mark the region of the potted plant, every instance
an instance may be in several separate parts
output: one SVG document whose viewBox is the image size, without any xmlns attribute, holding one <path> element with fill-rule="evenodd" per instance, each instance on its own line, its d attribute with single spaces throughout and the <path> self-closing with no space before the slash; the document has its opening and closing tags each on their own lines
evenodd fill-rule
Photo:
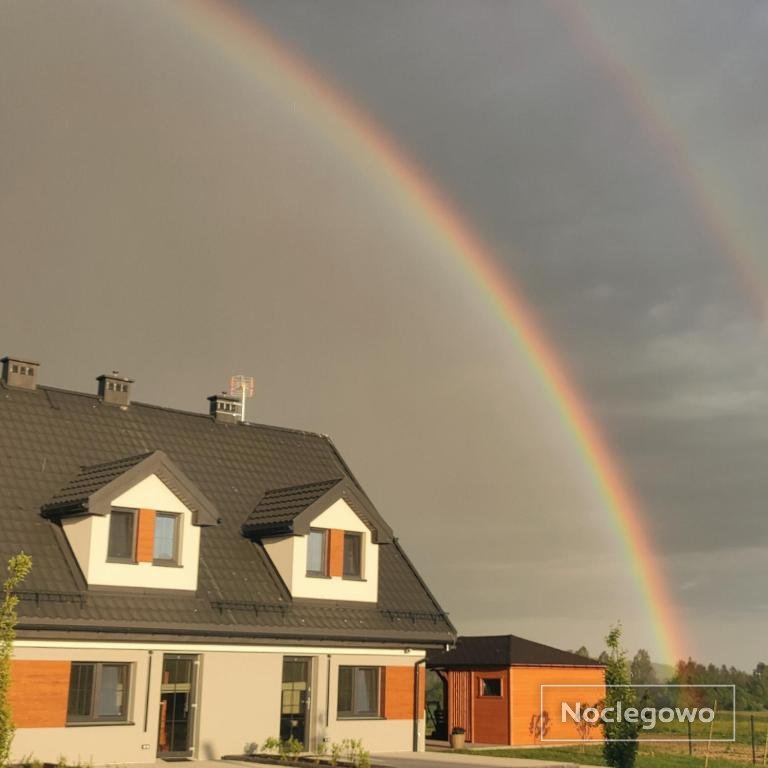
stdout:
<svg viewBox="0 0 768 768">
<path fill-rule="evenodd" d="M 465 743 L 465 729 L 461 727 L 454 727 L 451 732 L 450 737 L 450 742 L 451 748 L 455 750 L 462 749 Z"/>
</svg>

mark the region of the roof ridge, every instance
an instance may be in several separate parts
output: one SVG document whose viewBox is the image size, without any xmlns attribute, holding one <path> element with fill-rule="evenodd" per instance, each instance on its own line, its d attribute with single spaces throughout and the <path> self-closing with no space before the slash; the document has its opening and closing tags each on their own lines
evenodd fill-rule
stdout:
<svg viewBox="0 0 768 768">
<path fill-rule="evenodd" d="M 319 431 L 247 421 L 236 423 L 241 426 L 258 428 L 328 439 L 328 434 Z M 129 407 L 135 406 L 159 410 L 188 416 L 192 416 L 214 421 L 208 413 L 195 411 L 136 400 L 132 400 Z M 45 384 L 39 384 L 36 389 L 89 398 L 100 402 L 98 394 L 63 388 Z"/>
<path fill-rule="evenodd" d="M 326 484 L 336 484 L 343 481 L 345 477 L 341 476 L 339 477 L 323 479 L 301 484 L 277 487 L 267 489 L 264 493 L 265 497 L 270 494 L 275 494 L 287 491 L 296 491 L 315 487 Z"/>
</svg>

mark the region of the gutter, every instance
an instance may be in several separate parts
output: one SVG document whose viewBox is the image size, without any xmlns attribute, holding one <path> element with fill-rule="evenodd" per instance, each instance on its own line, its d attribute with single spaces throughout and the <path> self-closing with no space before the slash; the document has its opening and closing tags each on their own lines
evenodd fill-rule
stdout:
<svg viewBox="0 0 768 768">
<path fill-rule="evenodd" d="M 129 629 L 124 626 L 104 626 L 92 629 L 88 625 L 44 623 L 34 624 L 20 622 L 17 626 L 18 639 L 85 640 L 96 639 L 109 640 L 119 635 L 121 640 L 137 642 L 173 642 L 184 643 L 205 642 L 224 645 L 240 643 L 253 646 L 286 644 L 312 646 L 322 644 L 334 647 L 392 648 L 396 649 L 417 648 L 425 650 L 445 647 L 445 641 L 415 637 L 403 638 L 369 635 L 363 639 L 352 635 L 343 638 L 339 634 L 283 633 L 274 635 L 230 632 L 226 630 L 218 631 L 211 629 L 196 631 L 192 630 L 180 631 L 174 628 L 164 629 L 160 627 Z"/>
</svg>

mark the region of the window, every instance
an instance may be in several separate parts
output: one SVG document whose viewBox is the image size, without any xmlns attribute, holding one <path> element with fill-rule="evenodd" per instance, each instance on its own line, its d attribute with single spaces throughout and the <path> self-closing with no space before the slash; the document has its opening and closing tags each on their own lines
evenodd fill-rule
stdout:
<svg viewBox="0 0 768 768">
<path fill-rule="evenodd" d="M 502 680 L 499 678 L 480 678 L 480 696 L 491 696 L 498 697 L 502 696 Z"/>
<path fill-rule="evenodd" d="M 85 663 L 73 662 L 71 669 L 67 714 L 67 723 L 94 722 L 127 722 L 128 696 L 130 673 L 130 665 L 123 663 Z"/>
<path fill-rule="evenodd" d="M 308 537 L 307 548 L 307 575 L 312 576 L 327 576 L 327 548 L 328 531 L 319 529 L 311 529 Z"/>
<path fill-rule="evenodd" d="M 361 578 L 362 574 L 361 565 L 362 541 L 362 534 L 359 533 L 345 532 L 344 537 L 343 566 L 343 578 Z"/>
<path fill-rule="evenodd" d="M 341 718 L 355 718 L 378 717 L 380 709 L 379 684 L 380 667 L 364 667 L 342 666 L 339 668 L 337 714 Z"/>
<path fill-rule="evenodd" d="M 179 515 L 170 513 L 162 513 L 158 512 L 155 517 L 153 559 L 154 563 L 169 564 L 176 564 L 178 560 L 178 543 Z"/>
<path fill-rule="evenodd" d="M 111 510 L 109 525 L 108 559 L 113 561 L 134 562 L 135 556 L 135 524 L 136 516 L 135 512 L 126 510 Z"/>
</svg>

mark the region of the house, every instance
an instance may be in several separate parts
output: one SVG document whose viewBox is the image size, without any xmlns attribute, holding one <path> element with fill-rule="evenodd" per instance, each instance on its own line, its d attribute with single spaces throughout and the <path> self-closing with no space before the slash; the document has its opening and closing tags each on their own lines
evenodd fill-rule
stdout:
<svg viewBox="0 0 768 768">
<path fill-rule="evenodd" d="M 467 742 L 520 746 L 600 737 L 597 729 L 579 732 L 572 718 L 562 719 L 562 704 L 592 706 L 604 698 L 604 669 L 600 663 L 588 658 L 512 635 L 460 637 L 454 648 L 430 650 L 427 655 L 427 666 L 430 675 L 436 675 L 441 682 L 442 694 L 428 704 L 432 721 L 438 725 L 436 737 L 444 738 L 456 727 L 465 728 Z"/>
<path fill-rule="evenodd" d="M 238 398 L 214 394 L 205 413 L 191 413 L 132 401 L 134 382 L 116 373 L 101 375 L 95 394 L 84 394 L 38 384 L 38 363 L 6 357 L 0 383 L 0 562 L 22 549 L 33 557 L 33 571 L 20 588 L 19 622 L 12 663 L 11 703 L 17 730 L 11 754 L 56 762 L 60 756 L 96 763 L 153 763 L 157 757 L 215 758 L 275 736 L 296 738 L 308 749 L 347 738 L 361 739 L 368 750 L 423 749 L 425 652 L 455 642 L 454 628 L 327 435 L 239 422 Z"/>
</svg>

